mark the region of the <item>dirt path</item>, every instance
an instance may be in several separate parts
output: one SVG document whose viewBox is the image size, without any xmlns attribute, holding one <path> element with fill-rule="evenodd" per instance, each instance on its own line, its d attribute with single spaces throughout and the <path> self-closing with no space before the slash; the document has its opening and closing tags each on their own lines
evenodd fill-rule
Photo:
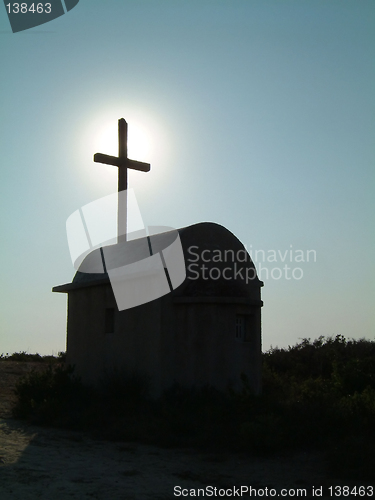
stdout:
<svg viewBox="0 0 375 500">
<path fill-rule="evenodd" d="M 315 467 L 320 463 L 316 456 L 300 454 L 292 457 L 279 457 L 261 460 L 238 455 L 231 456 L 202 454 L 187 450 L 168 450 L 144 445 L 96 441 L 80 433 L 26 426 L 14 420 L 0 420 L 0 499 L 84 499 L 88 498 L 103 499 L 163 499 L 175 498 L 173 487 L 179 485 L 184 488 L 203 488 L 209 485 L 220 487 L 251 485 L 257 488 L 272 487 L 277 489 L 309 487 L 325 483 L 323 474 Z"/>
</svg>

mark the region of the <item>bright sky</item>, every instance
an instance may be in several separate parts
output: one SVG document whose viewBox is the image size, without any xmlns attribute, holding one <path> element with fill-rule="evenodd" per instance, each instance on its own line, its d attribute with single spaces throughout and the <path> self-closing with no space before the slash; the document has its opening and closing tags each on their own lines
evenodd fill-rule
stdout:
<svg viewBox="0 0 375 500">
<path fill-rule="evenodd" d="M 374 98 L 375 6 L 374 0 L 136 0 L 83 0 L 67 14 L 51 22 L 13 35 L 4 7 L 0 9 L 1 115 L 0 129 L 1 169 L 2 275 L 0 352 L 24 351 L 48 354 L 65 350 L 66 295 L 51 293 L 51 287 L 71 281 L 75 271 L 70 259 L 65 228 L 66 219 L 79 207 L 117 190 L 116 169 L 92 162 L 94 152 L 115 153 L 117 120 L 123 116 L 129 123 L 130 156 L 151 163 L 151 173 L 131 172 L 129 177 L 146 224 L 180 227 L 203 221 L 213 221 L 228 227 L 251 251 L 259 250 L 255 262 L 263 282 L 263 348 L 291 345 L 306 337 L 341 335 L 374 339 L 374 133 L 375 129 Z M 296 262 L 290 250 L 306 257 L 308 250 L 316 250 L 316 262 Z M 278 278 L 285 265 L 303 275 L 301 279 Z M 147 147 L 142 151 L 136 138 L 143 137 Z M 267 262 L 273 250 L 278 261 Z"/>
</svg>

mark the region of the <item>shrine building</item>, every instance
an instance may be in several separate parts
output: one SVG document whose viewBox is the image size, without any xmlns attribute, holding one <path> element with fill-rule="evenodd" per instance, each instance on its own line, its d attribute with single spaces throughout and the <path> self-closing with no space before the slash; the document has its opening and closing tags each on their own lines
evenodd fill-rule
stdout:
<svg viewBox="0 0 375 500">
<path fill-rule="evenodd" d="M 54 287 L 53 291 L 67 293 L 68 298 L 67 345 L 67 362 L 75 366 L 76 373 L 88 384 L 97 384 L 115 371 L 130 376 L 138 375 L 148 380 L 153 395 L 158 395 L 175 384 L 187 387 L 198 387 L 211 386 L 222 391 L 229 389 L 241 390 L 244 375 L 254 393 L 259 393 L 261 389 L 261 309 L 262 305 L 260 289 L 263 284 L 257 277 L 254 265 L 241 242 L 227 229 L 215 223 L 200 223 L 178 230 L 186 264 L 186 278 L 181 285 L 169 293 L 152 301 L 119 312 L 108 275 L 106 272 L 93 274 L 77 271 L 72 283 Z"/>
</svg>

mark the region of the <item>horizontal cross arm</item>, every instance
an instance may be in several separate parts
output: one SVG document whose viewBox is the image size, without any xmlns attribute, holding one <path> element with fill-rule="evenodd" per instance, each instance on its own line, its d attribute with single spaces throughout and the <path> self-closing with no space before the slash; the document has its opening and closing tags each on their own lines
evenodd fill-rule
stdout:
<svg viewBox="0 0 375 500">
<path fill-rule="evenodd" d="M 96 153 L 94 156 L 94 162 L 97 162 L 110 165 L 117 166 L 121 166 L 124 162 L 125 161 L 120 161 L 120 158 L 100 153 Z"/>
<path fill-rule="evenodd" d="M 100 153 L 96 153 L 94 156 L 94 162 L 97 162 L 110 165 L 116 166 L 118 167 L 125 166 L 128 168 L 141 171 L 146 172 L 150 171 L 150 164 L 133 160 L 126 158 L 121 158 L 108 155 Z"/>
<path fill-rule="evenodd" d="M 150 171 L 150 164 L 133 160 L 129 159 L 128 159 L 126 164 L 127 168 L 128 168 L 141 171 L 146 172 Z"/>
</svg>

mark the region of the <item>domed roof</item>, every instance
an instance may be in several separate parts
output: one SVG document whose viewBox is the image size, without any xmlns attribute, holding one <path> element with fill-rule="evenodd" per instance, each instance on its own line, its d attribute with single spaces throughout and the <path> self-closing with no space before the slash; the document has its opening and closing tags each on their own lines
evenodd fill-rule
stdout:
<svg viewBox="0 0 375 500">
<path fill-rule="evenodd" d="M 175 296 L 198 297 L 221 296 L 248 297 L 252 289 L 259 289 L 263 284 L 257 276 L 255 267 L 246 249 L 236 236 L 223 226 L 210 222 L 203 222 L 176 230 L 172 230 L 133 240 L 105 247 L 96 249 L 86 256 L 75 275 L 71 284 L 60 287 L 55 287 L 53 291 L 64 291 L 109 282 L 109 277 L 106 270 L 115 268 L 137 261 L 150 257 L 151 241 L 154 252 L 164 250 L 170 241 L 179 235 L 184 255 L 186 267 L 186 280 L 172 292 Z"/>
</svg>

